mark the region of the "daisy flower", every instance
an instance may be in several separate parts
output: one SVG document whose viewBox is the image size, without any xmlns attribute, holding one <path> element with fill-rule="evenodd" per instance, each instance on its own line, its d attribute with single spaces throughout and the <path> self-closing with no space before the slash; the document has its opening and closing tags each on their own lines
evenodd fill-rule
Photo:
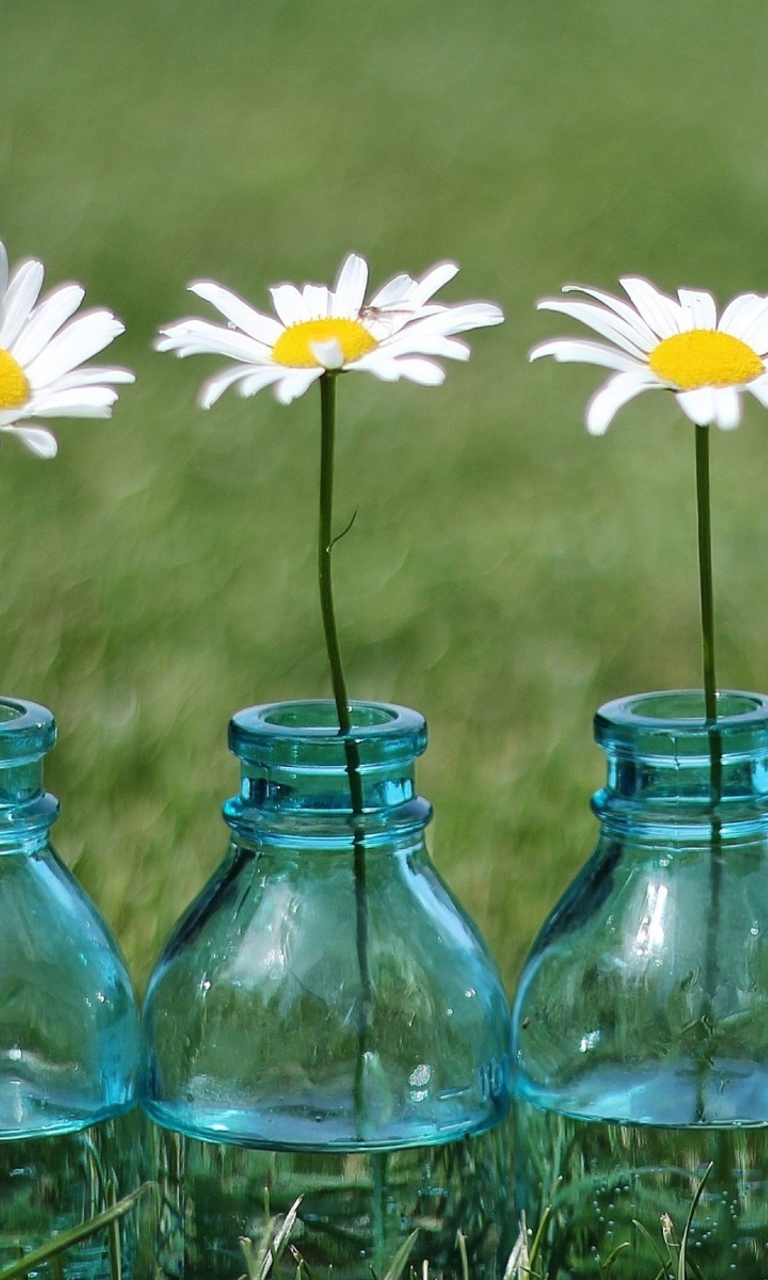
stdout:
<svg viewBox="0 0 768 1280">
<path fill-rule="evenodd" d="M 503 321 L 501 309 L 487 302 L 446 305 L 432 301 L 434 294 L 455 276 L 459 268 L 453 263 L 439 263 L 417 281 L 405 274 L 394 277 L 365 303 L 369 267 L 361 256 L 350 254 L 342 264 L 334 289 L 308 283 L 301 289 L 290 283 L 271 288 L 275 317 L 259 312 L 235 294 L 212 281 L 199 281 L 189 285 L 191 292 L 213 304 L 228 322 L 224 326 L 199 318 L 188 318 L 163 329 L 155 347 L 161 351 L 174 351 L 181 357 L 197 354 L 219 354 L 236 362 L 210 378 L 201 389 L 200 402 L 207 409 L 233 384 L 243 396 L 250 396 L 271 385 L 278 401 L 289 405 L 326 372 L 362 371 L 386 381 L 408 380 L 430 386 L 442 384 L 446 374 L 436 359 L 468 360 L 470 350 L 455 334 Z"/>
<path fill-rule="evenodd" d="M 64 284 L 38 302 L 44 278 L 43 264 L 35 260 L 23 261 L 10 275 L 5 247 L 0 241 L 0 432 L 13 434 L 34 454 L 47 459 L 57 455 L 57 439 L 48 429 L 28 420 L 37 417 L 109 417 L 118 393 L 108 383 L 131 383 L 135 376 L 125 369 L 81 365 L 125 330 L 123 324 L 107 310 L 92 310 L 71 321 L 86 293 L 78 284 Z"/>
<path fill-rule="evenodd" d="M 737 427 L 741 416 L 740 392 L 747 391 L 768 408 L 768 297 L 750 293 L 738 295 L 725 308 L 719 318 L 712 294 L 680 288 L 676 301 L 642 278 L 626 277 L 619 280 L 630 302 L 597 290 L 575 286 L 564 286 L 563 293 L 581 293 L 596 301 L 545 299 L 538 304 L 540 309 L 556 311 L 584 323 L 609 342 L 565 338 L 541 343 L 530 353 L 531 360 L 550 355 L 559 361 L 592 363 L 616 371 L 591 399 L 586 410 L 586 427 L 592 435 L 604 434 L 618 409 L 645 390 L 664 389 L 673 391 L 684 413 L 697 426 L 715 425 L 725 430 Z"/>
<path fill-rule="evenodd" d="M 358 736 L 353 732 L 353 708 L 348 695 L 335 608 L 332 566 L 333 548 L 353 524 L 334 536 L 334 452 L 338 374 L 356 370 L 393 382 L 403 378 L 425 385 L 439 385 L 446 377 L 438 359 L 468 360 L 470 349 L 455 336 L 470 329 L 501 323 L 501 309 L 483 301 L 450 306 L 433 301 L 434 295 L 458 273 L 455 263 L 437 264 L 418 281 L 403 273 L 393 278 L 367 301 L 368 267 L 363 258 L 351 253 L 343 262 L 334 286 L 281 284 L 271 289 L 275 316 L 265 315 L 219 284 L 201 280 L 189 286 L 193 293 L 214 305 L 228 323 L 219 325 L 195 316 L 162 329 L 155 346 L 161 351 L 174 351 L 181 357 L 197 354 L 218 354 L 232 362 L 204 383 L 199 400 L 208 409 L 231 386 L 248 397 L 271 385 L 277 400 L 287 405 L 305 393 L 314 382 L 319 382 L 320 448 L 317 560 L 320 611 L 334 702 L 348 779 L 353 855 L 355 938 L 361 996 L 357 1013 L 357 1046 L 350 1102 L 356 1136 L 362 1140 L 368 1130 L 373 1097 L 369 1098 L 368 1046 L 375 1003 L 368 950 L 369 924 L 367 872 L 366 788 Z"/>
</svg>

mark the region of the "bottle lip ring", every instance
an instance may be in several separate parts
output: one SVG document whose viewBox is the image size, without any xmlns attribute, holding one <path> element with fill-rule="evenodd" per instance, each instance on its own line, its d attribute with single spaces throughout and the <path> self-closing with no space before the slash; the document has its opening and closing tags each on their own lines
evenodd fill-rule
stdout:
<svg viewBox="0 0 768 1280">
<path fill-rule="evenodd" d="M 752 755 L 756 750 L 768 750 L 768 695 L 736 690 L 718 690 L 717 702 L 720 712 L 715 719 L 707 719 L 704 710 L 704 695 L 701 689 L 660 691 L 633 695 L 610 701 L 599 708 L 594 719 L 594 734 L 597 744 L 609 750 L 623 748 L 634 754 L 683 757 L 690 761 L 710 754 L 713 734 L 717 733 L 721 745 L 720 750 L 730 756 Z"/>
<path fill-rule="evenodd" d="M 417 711 L 395 704 L 373 701 L 351 701 L 352 729 L 347 736 L 339 732 L 335 703 L 332 699 L 303 699 L 261 704 L 238 711 L 230 720 L 228 737 L 230 749 L 239 757 L 252 763 L 289 760 L 294 753 L 301 755 L 307 751 L 342 759 L 345 741 L 353 741 L 366 753 L 380 754 L 383 760 L 390 761 L 395 757 L 421 754 L 426 747 L 427 731 L 425 718 Z"/>
<path fill-rule="evenodd" d="M 716 721 L 707 720 L 704 711 L 704 693 L 699 688 L 650 692 L 622 697 L 603 704 L 596 713 L 596 722 L 619 726 L 635 726 L 641 729 L 666 733 L 675 730 L 709 733 L 713 727 L 726 731 L 768 724 L 768 695 L 738 690 L 719 690 L 717 694 L 718 712 Z"/>
<path fill-rule="evenodd" d="M 43 706 L 25 699 L 0 696 L 0 764 L 7 762 L 19 762 L 24 759 L 39 758 L 54 746 L 56 739 L 56 726 L 53 714 Z"/>
</svg>

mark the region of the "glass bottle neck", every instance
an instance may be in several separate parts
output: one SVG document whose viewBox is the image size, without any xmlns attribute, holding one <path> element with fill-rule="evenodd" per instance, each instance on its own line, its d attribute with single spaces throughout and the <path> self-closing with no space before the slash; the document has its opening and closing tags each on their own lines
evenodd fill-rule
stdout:
<svg viewBox="0 0 768 1280">
<path fill-rule="evenodd" d="M 414 712 L 387 704 L 352 703 L 353 729 L 346 737 L 339 734 L 334 705 L 327 701 L 269 704 L 237 713 L 230 725 L 230 747 L 240 759 L 242 779 L 239 794 L 224 804 L 224 817 L 240 839 L 278 844 L 297 840 L 309 846 L 336 849 L 351 847 L 363 835 L 366 845 L 412 842 L 431 818 L 431 806 L 415 792 L 415 759 L 426 746 L 426 728 L 423 718 Z"/>
<path fill-rule="evenodd" d="M 696 690 L 639 695 L 603 705 L 595 716 L 595 737 L 606 753 L 608 768 L 606 785 L 593 796 L 592 806 L 608 833 L 633 832 L 639 836 L 697 842 L 710 839 L 713 828 L 722 839 L 739 839 L 768 836 L 768 698 L 758 694 L 722 691 L 718 696 L 718 717 L 712 722 L 704 718 L 703 695 Z"/>
<path fill-rule="evenodd" d="M 43 757 L 55 744 L 56 730 L 54 718 L 48 710 L 36 704 L 21 700 L 2 698 L 0 702 L 0 853 L 24 852 L 39 847 L 45 840 L 48 830 L 59 814 L 58 801 L 43 789 Z"/>
</svg>

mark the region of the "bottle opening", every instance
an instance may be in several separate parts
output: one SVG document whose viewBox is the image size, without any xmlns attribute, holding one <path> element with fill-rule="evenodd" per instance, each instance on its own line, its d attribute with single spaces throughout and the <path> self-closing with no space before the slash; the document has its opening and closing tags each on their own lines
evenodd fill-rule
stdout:
<svg viewBox="0 0 768 1280">
<path fill-rule="evenodd" d="M 601 709 L 604 713 L 614 708 L 620 714 L 625 709 L 628 716 L 637 721 L 702 722 L 706 719 L 704 692 L 700 690 L 681 690 L 640 695 L 612 703 Z M 752 715 L 756 712 L 764 712 L 766 699 L 758 695 L 723 690 L 717 694 L 717 718 L 729 719 Z"/>
<path fill-rule="evenodd" d="M 263 724 L 293 730 L 300 729 L 340 732 L 335 703 L 324 700 L 275 704 L 264 709 Z M 351 707 L 352 729 L 378 727 L 392 723 L 398 719 L 397 709 L 381 704 L 369 704 L 353 703 Z"/>
<path fill-rule="evenodd" d="M 609 753 L 614 750 L 645 758 L 684 760 L 707 759 L 711 756 L 713 735 L 717 733 L 718 749 L 724 759 L 759 755 L 761 759 L 768 757 L 768 696 L 757 693 L 727 690 L 718 692 L 716 719 L 707 721 L 703 692 L 699 690 L 676 690 L 635 695 L 604 704 L 595 715 L 595 739 Z"/>
<path fill-rule="evenodd" d="M 0 698 L 0 765 L 13 765 L 38 760 L 54 746 L 56 738 L 56 728 L 53 714 L 43 706 L 22 699 Z"/>
<path fill-rule="evenodd" d="M 354 741 L 361 765 L 390 765 L 397 761 L 411 761 L 425 750 L 427 739 L 426 721 L 418 712 L 393 704 L 374 702 L 351 702 L 350 707 L 352 727 L 347 735 L 340 733 L 335 703 L 331 698 L 264 704 L 236 712 L 229 725 L 229 745 L 234 754 L 248 764 L 266 768 L 289 766 L 302 766 L 346 770 L 349 741 Z"/>
<path fill-rule="evenodd" d="M 0 703 L 0 723 L 4 723 L 21 718 L 25 713 L 25 709 L 18 704 L 3 699 Z"/>
<path fill-rule="evenodd" d="M 639 733 L 644 731 L 651 733 L 708 733 L 712 725 L 705 712 L 703 691 L 699 689 L 673 689 L 652 694 L 635 694 L 628 698 L 619 698 L 600 707 L 595 718 L 596 727 Z M 717 693 L 717 727 L 724 733 L 741 732 L 750 727 L 756 728 L 768 725 L 768 698 L 763 694 L 750 694 L 738 690 L 724 689 Z"/>
</svg>

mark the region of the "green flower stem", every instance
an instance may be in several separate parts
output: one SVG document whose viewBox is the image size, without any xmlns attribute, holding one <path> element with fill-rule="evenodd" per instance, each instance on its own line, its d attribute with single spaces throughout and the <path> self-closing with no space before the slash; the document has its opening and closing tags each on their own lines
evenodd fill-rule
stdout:
<svg viewBox="0 0 768 1280">
<path fill-rule="evenodd" d="M 715 669 L 713 589 L 711 538 L 710 470 L 709 453 L 709 427 L 695 426 L 697 514 L 698 518 L 698 549 L 700 586 L 705 712 L 708 721 L 716 720 L 716 695 L 717 691 Z"/>
<path fill-rule="evenodd" d="M 334 451 L 335 435 L 336 374 L 325 372 L 320 379 L 321 407 L 321 452 L 318 563 L 318 577 L 323 626 L 340 733 L 344 738 L 344 747 L 352 810 L 356 931 L 356 945 L 361 991 L 357 1020 L 358 1050 L 355 1070 L 354 1097 L 359 1139 L 363 1140 L 365 1115 L 364 1082 L 365 1057 L 368 1047 L 372 1007 L 372 990 L 368 959 L 368 917 L 366 875 L 367 871 L 363 822 L 364 799 L 358 746 L 351 735 L 352 724 L 336 621 L 332 582 Z"/>
<path fill-rule="evenodd" d="M 711 828 L 710 865 L 710 888 L 703 979 L 702 1041 L 697 1090 L 697 1122 L 705 1119 L 704 1085 L 709 1069 L 710 1054 L 709 1047 L 713 1025 L 713 1010 L 718 978 L 718 944 L 722 883 L 722 855 L 721 822 L 717 812 L 722 796 L 722 738 L 717 726 L 717 690 L 715 666 L 713 585 L 711 539 L 710 462 L 709 454 L 710 428 L 695 425 L 695 438 L 699 574 L 700 586 L 705 714 L 709 730 Z"/>
</svg>

